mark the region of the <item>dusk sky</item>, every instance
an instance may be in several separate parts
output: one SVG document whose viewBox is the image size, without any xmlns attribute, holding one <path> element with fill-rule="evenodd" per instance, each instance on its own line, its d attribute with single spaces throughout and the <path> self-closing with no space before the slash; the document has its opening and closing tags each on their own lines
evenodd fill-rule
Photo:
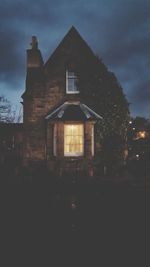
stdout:
<svg viewBox="0 0 150 267">
<path fill-rule="evenodd" d="M 36 35 L 38 39 L 40 49 L 42 53 L 44 61 L 46 61 L 73 24 L 83 38 L 97 55 L 101 58 L 110 71 L 114 72 L 126 95 L 127 99 L 130 104 L 131 116 L 144 116 L 150 119 L 150 0 L 144 0 L 71 0 L 36 0 L 8 0 L 0 1 L 0 3 L 0 94 L 5 96 L 19 109 L 22 94 L 25 89 L 26 63 L 26 49 L 30 48 L 30 44 L 32 35 Z"/>
</svg>

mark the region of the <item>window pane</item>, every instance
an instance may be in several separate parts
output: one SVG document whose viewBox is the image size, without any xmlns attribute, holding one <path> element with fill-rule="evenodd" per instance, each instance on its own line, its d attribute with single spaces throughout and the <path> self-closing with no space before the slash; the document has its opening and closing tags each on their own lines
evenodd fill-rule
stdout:
<svg viewBox="0 0 150 267">
<path fill-rule="evenodd" d="M 83 143 L 84 138 L 84 134 L 83 125 L 81 124 L 75 124 L 71 125 L 69 124 L 64 126 L 64 155 L 69 156 L 78 156 L 83 155 L 83 147 L 84 141 Z"/>
<path fill-rule="evenodd" d="M 74 91 L 75 90 L 74 85 L 74 79 L 70 79 L 69 77 L 68 82 L 68 90 L 70 91 Z"/>
<path fill-rule="evenodd" d="M 76 77 L 74 80 L 74 89 L 75 91 L 79 91 L 77 86 L 78 82 L 78 79 Z"/>
<path fill-rule="evenodd" d="M 78 81 L 77 77 L 74 72 L 68 72 L 67 70 L 67 77 L 66 75 L 67 80 L 66 83 L 67 87 L 66 89 L 69 94 L 69 92 L 72 93 L 77 93 L 79 92 L 77 86 L 77 81 Z"/>
<path fill-rule="evenodd" d="M 73 72 L 68 71 L 68 77 L 75 77 L 75 73 Z"/>
</svg>

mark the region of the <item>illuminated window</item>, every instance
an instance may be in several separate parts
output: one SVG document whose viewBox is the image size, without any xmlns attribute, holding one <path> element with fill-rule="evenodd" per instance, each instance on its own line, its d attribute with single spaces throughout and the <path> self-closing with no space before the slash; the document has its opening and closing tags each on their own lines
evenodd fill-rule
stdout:
<svg viewBox="0 0 150 267">
<path fill-rule="evenodd" d="M 84 128 L 83 124 L 68 124 L 64 125 L 64 155 L 67 156 L 82 156 L 84 152 Z"/>
<path fill-rule="evenodd" d="M 79 91 L 77 87 L 77 81 L 78 81 L 77 77 L 74 72 L 66 71 L 66 92 L 70 94 L 74 94 L 79 93 Z"/>
</svg>

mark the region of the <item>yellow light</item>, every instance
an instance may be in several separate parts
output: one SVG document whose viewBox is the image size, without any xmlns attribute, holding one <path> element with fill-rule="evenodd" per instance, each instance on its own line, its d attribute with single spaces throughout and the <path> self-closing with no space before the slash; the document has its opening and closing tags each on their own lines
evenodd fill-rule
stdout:
<svg viewBox="0 0 150 267">
<path fill-rule="evenodd" d="M 67 156 L 79 156 L 83 155 L 83 148 L 84 140 L 83 142 L 84 135 L 84 131 L 83 124 L 68 124 L 64 125 L 64 155 Z"/>
<path fill-rule="evenodd" d="M 138 133 L 138 137 L 141 138 L 145 138 L 146 136 L 146 132 L 144 131 L 139 131 Z"/>
</svg>

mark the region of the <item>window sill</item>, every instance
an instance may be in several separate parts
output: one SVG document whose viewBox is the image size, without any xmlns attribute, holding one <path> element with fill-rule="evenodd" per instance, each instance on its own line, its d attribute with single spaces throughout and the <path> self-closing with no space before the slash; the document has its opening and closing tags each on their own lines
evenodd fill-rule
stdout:
<svg viewBox="0 0 150 267">
<path fill-rule="evenodd" d="M 82 154 L 74 155 L 68 154 L 70 155 L 64 155 L 65 158 L 81 158 L 85 156 Z"/>
<path fill-rule="evenodd" d="M 72 91 L 74 92 L 70 91 L 66 91 L 66 94 L 79 94 L 81 92 L 77 91 Z"/>
</svg>

